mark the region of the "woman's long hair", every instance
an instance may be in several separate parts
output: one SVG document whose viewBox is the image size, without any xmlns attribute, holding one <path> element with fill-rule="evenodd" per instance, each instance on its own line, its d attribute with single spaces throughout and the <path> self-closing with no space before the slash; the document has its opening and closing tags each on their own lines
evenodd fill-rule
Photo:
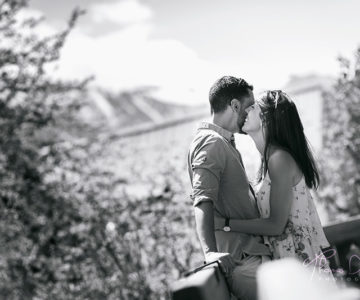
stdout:
<svg viewBox="0 0 360 300">
<path fill-rule="evenodd" d="M 265 144 L 264 155 L 258 175 L 258 183 L 264 178 L 268 170 L 269 149 L 271 145 L 277 146 L 288 152 L 294 159 L 304 175 L 306 184 L 310 188 L 317 188 L 320 182 L 317 168 L 307 140 L 304 131 L 296 106 L 289 96 L 279 90 L 274 90 L 263 93 L 258 102 L 261 110 L 261 117 L 263 125 L 265 128 Z"/>
</svg>

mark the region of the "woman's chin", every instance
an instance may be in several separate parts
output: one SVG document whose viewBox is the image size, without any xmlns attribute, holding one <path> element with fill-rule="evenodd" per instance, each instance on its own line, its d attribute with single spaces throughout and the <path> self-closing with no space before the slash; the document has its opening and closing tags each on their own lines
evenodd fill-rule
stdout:
<svg viewBox="0 0 360 300">
<path fill-rule="evenodd" d="M 245 123 L 241 129 L 244 133 L 248 133 L 248 127 L 247 129 L 246 125 Z"/>
</svg>

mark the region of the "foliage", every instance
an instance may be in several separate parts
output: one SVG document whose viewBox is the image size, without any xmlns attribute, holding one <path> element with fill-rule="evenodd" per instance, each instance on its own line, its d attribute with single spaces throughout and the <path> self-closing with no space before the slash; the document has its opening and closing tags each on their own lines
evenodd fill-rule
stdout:
<svg viewBox="0 0 360 300">
<path fill-rule="evenodd" d="M 100 135 L 88 135 L 92 130 L 78 118 L 78 112 L 85 104 L 88 78 L 82 81 L 68 82 L 53 79 L 47 72 L 49 66 L 58 60 L 61 48 L 82 12 L 78 9 L 74 11 L 65 30 L 52 36 L 40 37 L 34 31 L 41 21 L 33 18 L 22 20 L 17 17 L 27 4 L 25 0 L 5 0 L 0 5 L 0 37 L 3 42 L 0 51 L 0 201 L 1 208 L 0 229 L 0 296 L 5 299 L 166 299 L 169 283 L 178 278 L 180 273 L 201 260 L 194 253 L 200 253 L 194 232 L 191 204 L 185 200 L 185 183 L 179 177 L 186 178 L 183 152 L 171 155 L 168 146 L 155 145 L 151 147 L 146 143 L 142 145 Z M 149 158 L 153 165 L 146 163 Z"/>
<path fill-rule="evenodd" d="M 321 164 L 323 183 L 324 188 L 320 192 L 320 196 L 324 199 L 328 209 L 333 219 L 356 215 L 360 214 L 360 104 L 360 47 L 356 52 L 354 61 L 343 58 L 339 59 L 342 69 L 342 73 L 333 89 L 325 94 L 324 117 L 323 123 L 324 133 L 324 148 L 322 152 Z"/>
</svg>

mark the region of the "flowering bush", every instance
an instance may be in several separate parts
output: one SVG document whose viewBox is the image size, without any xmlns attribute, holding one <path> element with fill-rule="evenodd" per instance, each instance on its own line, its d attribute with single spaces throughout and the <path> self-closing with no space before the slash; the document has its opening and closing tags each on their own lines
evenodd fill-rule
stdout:
<svg viewBox="0 0 360 300">
<path fill-rule="evenodd" d="M 18 13 L 26 6 L 27 1 L 5 0 L 0 5 L 0 34 L 3 45 L 0 49 L 0 193 L 1 214 L 0 223 L 0 295 L 6 299 L 70 299 L 74 298 L 99 299 L 166 299 L 168 283 L 178 278 L 180 273 L 200 261 L 194 253 L 200 253 L 196 247 L 191 206 L 187 201 L 183 182 L 185 167 L 182 150 L 169 157 L 169 148 L 158 146 L 150 147 L 124 140 L 96 135 L 96 128 L 90 128 L 77 117 L 79 109 L 85 105 L 87 80 L 76 82 L 56 81 L 47 74 L 48 66 L 58 59 L 60 50 L 81 12 L 75 9 L 65 30 L 50 37 L 40 37 L 33 32 L 40 20 L 33 19 L 19 20 Z"/>
</svg>

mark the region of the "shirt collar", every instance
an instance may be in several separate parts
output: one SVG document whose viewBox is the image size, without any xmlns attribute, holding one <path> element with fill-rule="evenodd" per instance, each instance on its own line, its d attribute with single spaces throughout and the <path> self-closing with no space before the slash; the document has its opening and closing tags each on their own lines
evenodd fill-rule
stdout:
<svg viewBox="0 0 360 300">
<path fill-rule="evenodd" d="M 207 122 L 201 122 L 198 128 L 199 130 L 204 129 L 209 129 L 214 131 L 221 135 L 223 137 L 230 142 L 233 141 L 234 141 L 234 137 L 233 133 L 215 124 Z"/>
</svg>

